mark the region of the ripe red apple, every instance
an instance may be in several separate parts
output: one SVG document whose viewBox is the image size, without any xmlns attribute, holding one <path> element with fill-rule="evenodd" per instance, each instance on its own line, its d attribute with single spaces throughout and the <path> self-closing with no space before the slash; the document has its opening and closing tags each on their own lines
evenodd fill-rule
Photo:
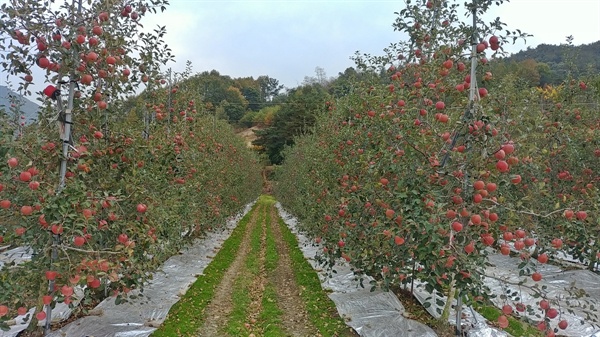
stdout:
<svg viewBox="0 0 600 337">
<path fill-rule="evenodd" d="M 521 176 L 519 175 L 514 175 L 513 177 L 512 175 L 511 182 L 514 184 L 519 184 L 522 180 Z"/>
<path fill-rule="evenodd" d="M 452 223 L 452 229 L 457 232 L 458 232 L 462 231 L 463 227 L 462 223 L 461 223 L 457 221 L 456 221 Z"/>
<path fill-rule="evenodd" d="M 103 31 L 102 27 L 98 26 L 94 26 L 92 29 L 92 33 L 95 35 L 99 36 L 102 35 Z"/>
<path fill-rule="evenodd" d="M 563 243 L 562 239 L 558 238 L 556 238 L 552 240 L 551 243 L 554 248 L 559 249 L 562 247 Z"/>
<path fill-rule="evenodd" d="M 493 245 L 494 241 L 495 241 L 493 237 L 489 234 L 484 234 L 482 235 L 482 239 L 483 243 L 487 246 L 489 246 Z"/>
<path fill-rule="evenodd" d="M 11 204 L 11 202 L 12 201 L 8 200 L 5 199 L 0 201 L 0 207 L 4 209 L 6 209 L 10 208 Z"/>
<path fill-rule="evenodd" d="M 121 244 L 125 244 L 128 240 L 128 236 L 125 234 L 120 234 L 118 237 L 118 242 L 123 243 Z"/>
<path fill-rule="evenodd" d="M 25 205 L 21 207 L 21 214 L 25 216 L 28 216 L 32 214 L 33 212 L 33 208 L 34 207 Z"/>
<path fill-rule="evenodd" d="M 10 158 L 7 162 L 10 168 L 16 168 L 14 167 L 18 166 L 18 160 L 16 158 L 12 157 L 13 158 Z"/>
<path fill-rule="evenodd" d="M 565 330 L 568 326 L 568 322 L 566 320 L 562 320 L 558 323 L 558 327 L 563 330 Z"/>
<path fill-rule="evenodd" d="M 525 245 L 529 247 L 533 246 L 535 244 L 535 240 L 532 238 L 526 238 L 524 241 Z"/>
<path fill-rule="evenodd" d="M 73 241 L 73 242 L 76 247 L 80 247 L 84 245 L 85 243 L 85 238 L 81 236 L 76 236 Z"/>
<path fill-rule="evenodd" d="M 508 318 L 504 315 L 500 315 L 497 320 L 498 324 L 499 327 L 503 329 L 508 327 L 509 325 Z"/>
<path fill-rule="evenodd" d="M 469 244 L 464 247 L 464 249 L 467 254 L 471 254 L 474 250 L 475 246 L 474 248 L 474 243 L 472 240 Z"/>
<path fill-rule="evenodd" d="M 502 307 L 502 311 L 505 315 L 509 315 L 512 314 L 513 310 L 512 306 L 511 306 L 507 304 L 506 304 Z"/>
<path fill-rule="evenodd" d="M 338 247 L 343 248 L 345 246 L 345 242 L 343 240 L 339 240 L 338 243 Z"/>
<path fill-rule="evenodd" d="M 136 206 L 136 209 L 139 214 L 140 213 L 145 213 L 147 210 L 147 206 L 144 204 L 141 203 Z M 327 218 L 329 216 L 326 216 L 326 221 L 328 221 Z"/>
<path fill-rule="evenodd" d="M 551 319 L 553 319 L 557 317 L 558 315 L 558 310 L 554 308 L 551 308 L 547 310 L 546 315 Z"/>
<path fill-rule="evenodd" d="M 66 297 L 69 297 L 73 295 L 74 293 L 74 292 L 73 288 L 67 285 L 63 285 L 61 288 L 61 294 Z"/>
<path fill-rule="evenodd" d="M 543 264 L 547 263 L 548 259 L 548 255 L 545 253 L 541 254 L 540 254 L 537 259 L 538 261 L 539 262 Z"/>
<path fill-rule="evenodd" d="M 501 160 L 497 162 L 496 167 L 500 172 L 504 173 L 509 171 L 509 166 L 507 162 L 503 160 Z"/>
<path fill-rule="evenodd" d="M 514 151 L 514 144 L 513 144 L 509 142 L 502 145 L 502 150 L 507 154 L 512 154 Z"/>
<path fill-rule="evenodd" d="M 99 14 L 99 21 L 104 22 L 108 21 L 109 19 L 109 13 L 105 12 L 103 12 Z"/>
<path fill-rule="evenodd" d="M 571 220 L 573 218 L 574 214 L 574 212 L 572 210 L 568 209 L 564 211 L 564 215 L 566 219 Z"/>
<path fill-rule="evenodd" d="M 473 185 L 474 189 L 477 190 L 483 190 L 485 187 L 485 183 L 483 181 L 479 180 L 480 181 L 476 181 Z"/>
<path fill-rule="evenodd" d="M 32 190 L 38 190 L 38 189 L 40 185 L 41 184 L 37 181 L 33 181 L 29 183 L 29 188 Z"/>
<path fill-rule="evenodd" d="M 88 284 L 91 288 L 95 289 L 100 287 L 101 283 L 99 279 L 95 278 L 93 278 L 95 279 L 88 283 Z"/>
<path fill-rule="evenodd" d="M 514 246 L 516 250 L 521 250 L 525 247 L 525 243 L 521 240 L 517 240 L 516 242 L 515 240 Z"/>
<path fill-rule="evenodd" d="M 92 83 L 93 79 L 93 78 L 90 74 L 86 74 L 82 76 L 80 82 L 85 85 L 90 85 Z"/>
<path fill-rule="evenodd" d="M 394 241 L 396 245 L 402 245 L 405 241 L 405 239 L 399 236 L 395 236 Z"/>
<path fill-rule="evenodd" d="M 27 171 L 24 171 L 20 173 L 19 177 L 20 181 L 24 182 L 28 182 L 30 181 L 32 177 L 31 173 Z"/>
<path fill-rule="evenodd" d="M 49 270 L 45 272 L 46 279 L 50 281 L 55 280 L 58 274 L 56 271 L 53 271 Z"/>
<path fill-rule="evenodd" d="M 98 54 L 94 52 L 89 52 L 85 57 L 86 61 L 92 63 L 96 62 L 98 59 Z"/>
<path fill-rule="evenodd" d="M 582 221 L 586 219 L 587 217 L 587 213 L 584 211 L 577 211 L 576 214 L 575 213 L 577 219 Z"/>
<path fill-rule="evenodd" d="M 507 256 L 510 254 L 510 246 L 509 246 L 506 244 L 502 244 L 501 247 L 501 254 Z"/>
<path fill-rule="evenodd" d="M 62 224 L 54 224 L 51 226 L 51 230 L 53 234 L 58 235 L 62 234 L 64 230 Z"/>
<path fill-rule="evenodd" d="M 536 282 L 537 282 L 541 281 L 542 277 L 542 275 L 538 272 L 534 272 L 532 275 L 532 280 Z"/>
<path fill-rule="evenodd" d="M 41 56 L 43 57 L 38 58 L 37 63 L 40 68 L 45 69 L 49 67 L 50 63 L 50 62 L 45 56 Z"/>
<path fill-rule="evenodd" d="M 90 209 L 85 209 L 81 211 L 83 212 L 82 213 L 84 217 L 84 218 L 88 219 L 92 217 L 93 213 L 94 212 Z"/>
</svg>

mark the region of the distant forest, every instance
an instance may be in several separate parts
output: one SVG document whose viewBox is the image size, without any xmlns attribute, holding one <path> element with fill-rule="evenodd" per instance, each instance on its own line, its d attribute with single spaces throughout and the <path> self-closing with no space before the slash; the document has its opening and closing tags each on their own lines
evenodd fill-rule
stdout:
<svg viewBox="0 0 600 337">
<path fill-rule="evenodd" d="M 534 48 L 529 48 L 505 58 L 497 60 L 491 64 L 494 70 L 494 75 L 499 75 L 511 72 L 515 73 L 531 86 L 543 86 L 547 84 L 559 84 L 569 76 L 576 77 L 600 73 L 600 41 L 592 43 L 576 46 L 568 44 L 555 45 L 541 44 Z"/>
</svg>

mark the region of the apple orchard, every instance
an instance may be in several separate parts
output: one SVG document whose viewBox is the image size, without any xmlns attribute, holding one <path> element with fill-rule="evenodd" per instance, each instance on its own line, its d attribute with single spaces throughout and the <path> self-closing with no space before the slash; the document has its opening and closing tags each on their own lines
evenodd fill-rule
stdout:
<svg viewBox="0 0 600 337">
<path fill-rule="evenodd" d="M 489 69 L 489 59 L 502 54 L 502 46 L 527 35 L 507 28 L 499 20 L 485 22 L 485 12 L 505 1 L 475 0 L 463 6 L 454 1 L 407 1 L 393 28 L 408 34 L 410 40 L 391 45 L 385 56 L 356 55 L 355 62 L 365 74 L 385 69 L 385 77 L 357 81 L 348 96 L 326 102 L 312 134 L 297 138 L 294 146 L 286 150 L 284 163 L 276 169 L 275 194 L 282 204 L 301 220 L 301 227 L 322 246 L 321 261 L 331 267 L 341 257 L 350 263 L 357 274 L 376 277 L 375 287 L 408 286 L 416 280 L 426 283 L 428 289 L 473 306 L 487 301 L 491 295 L 483 285 L 484 271 L 492 253 L 519 257 L 515 271 L 523 281 L 512 285 L 530 289 L 537 295 L 536 306 L 522 303 L 518 295 L 507 297 L 497 324 L 506 329 L 509 316 L 521 317 L 526 311 L 538 317 L 534 324 L 549 337 L 568 326 L 560 316 L 568 310 L 536 283 L 545 277 L 538 266 L 555 261 L 561 251 L 593 270 L 600 253 L 598 207 L 600 123 L 597 105 L 598 89 L 587 85 L 587 79 L 568 78 L 558 89 L 515 90 L 515 77 L 496 79 Z M 140 24 L 147 16 L 165 11 L 166 0 L 71 2 L 49 6 L 34 0 L 15 0 L 1 9 L 4 70 L 21 78 L 18 90 L 26 93 L 31 83 L 44 83 L 44 106 L 38 123 L 28 126 L 7 117 L 2 120 L 0 179 L 0 246 L 30 248 L 32 260 L 0 269 L 0 327 L 7 328 L 9 320 L 34 308 L 37 321 L 46 321 L 56 303 L 87 306 L 111 295 L 125 302 L 131 289 L 140 289 L 152 271 L 192 239 L 223 224 L 225 219 L 256 198 L 261 190 L 260 161 L 226 123 L 206 115 L 196 88 L 179 85 L 191 74 L 165 74 L 160 67 L 174 57 L 164 43 L 165 26 L 147 33 Z M 44 69 L 44 78 L 34 78 L 32 69 Z M 446 303 L 441 316 L 447 321 L 449 307 Z M 464 11 L 472 22 L 459 21 Z M 83 289 L 83 296 L 75 296 L 75 289 Z"/>
<path fill-rule="evenodd" d="M 147 16 L 163 11 L 167 1 L 102 1 L 55 5 L 50 9 L 41 1 L 16 1 L 2 7 L 2 39 L 6 54 L 2 61 L 4 70 L 20 77 L 19 90 L 25 92 L 32 82 L 46 84 L 43 112 L 35 125 L 25 125 L 6 118 L 2 121 L 2 140 L 0 148 L 4 161 L 0 168 L 0 247 L 30 247 L 31 261 L 16 265 L 5 265 L 0 272 L 0 327 L 6 328 L 11 319 L 34 307 L 36 320 L 44 321 L 57 303 L 88 306 L 107 296 L 117 296 L 118 301 L 127 300 L 130 289 L 138 289 L 158 265 L 203 232 L 221 226 L 228 217 L 256 198 L 262 183 L 258 159 L 233 132 L 230 126 L 203 115 L 201 103 L 185 88 L 179 88 L 176 82 L 189 75 L 185 73 L 169 77 L 161 73 L 160 65 L 172 58 L 162 39 L 165 28 L 148 33 L 142 31 L 140 22 Z M 32 76 L 34 68 L 43 68 L 45 76 L 37 79 Z M 140 87 L 145 91 L 136 99 L 125 99 Z M 74 296 L 77 288 L 84 289 L 83 295 Z"/>
<path fill-rule="evenodd" d="M 427 289 L 449 297 L 441 315 L 447 320 L 450 300 L 457 298 L 472 306 L 483 305 L 491 295 L 482 284 L 490 253 L 519 257 L 514 269 L 521 280 L 510 285 L 534 292 L 537 305 L 523 304 L 519 293 L 504 296 L 503 314 L 497 321 L 498 327 L 507 328 L 509 315 L 520 317 L 528 313 L 536 319 L 529 321 L 550 337 L 569 324 L 560 315 L 571 311 L 536 283 L 545 277 L 539 270 L 542 264 L 558 261 L 559 253 L 566 253 L 593 271 L 599 255 L 598 228 L 598 166 L 600 154 L 597 88 L 588 87 L 585 80 L 570 78 L 557 89 L 514 90 L 516 78 L 508 76 L 496 80 L 490 71 L 488 59 L 502 52 L 502 45 L 526 36 L 519 31 L 506 30 L 500 21 L 484 22 L 481 18 L 496 1 L 474 1 L 465 8 L 473 22 L 467 24 L 456 21 L 460 6 L 450 1 L 407 2 L 407 8 L 400 12 L 394 28 L 410 35 L 410 41 L 392 45 L 384 56 L 357 55 L 356 62 L 365 70 L 386 68 L 389 81 L 382 83 L 378 78 L 357 84 L 349 96 L 328 103 L 328 112 L 319 118 L 313 134 L 300 139 L 285 154 L 285 161 L 277 175 L 276 197 L 301 220 L 304 229 L 324 246 L 321 259 L 331 267 L 339 257 L 349 261 L 357 274 L 376 275 L 375 287 L 412 286 L 414 280 L 427 281 Z M 597 325 L 593 306 L 588 312 Z"/>
</svg>

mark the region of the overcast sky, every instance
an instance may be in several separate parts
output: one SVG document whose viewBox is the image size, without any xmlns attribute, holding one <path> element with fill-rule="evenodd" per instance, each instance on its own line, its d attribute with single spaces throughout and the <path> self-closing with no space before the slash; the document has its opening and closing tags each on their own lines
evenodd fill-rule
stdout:
<svg viewBox="0 0 600 337">
<path fill-rule="evenodd" d="M 329 76 L 335 76 L 354 64 L 350 59 L 356 50 L 377 55 L 391 43 L 406 39 L 391 26 L 395 19 L 395 13 L 403 8 L 404 1 L 358 0 L 171 0 L 167 11 L 159 15 L 152 15 L 145 19 L 147 28 L 154 28 L 155 24 L 166 25 L 168 33 L 166 39 L 176 56 L 177 62 L 169 65 L 176 71 L 183 70 L 186 60 L 192 61 L 194 72 L 216 69 L 222 74 L 234 77 L 267 75 L 276 79 L 289 88 L 299 85 L 307 75 L 312 77 L 316 66 L 323 68 Z M 513 0 L 493 10 L 492 16 L 500 16 L 510 29 L 518 28 L 535 36 L 527 40 L 527 45 L 533 47 L 541 43 L 558 44 L 565 42 L 566 35 L 574 35 L 574 44 L 586 44 L 600 40 L 600 0 Z M 511 53 L 527 47 L 522 44 L 516 47 L 506 47 Z M 4 84 L 5 77 L 1 76 L 0 84 Z"/>
<path fill-rule="evenodd" d="M 172 67 L 180 70 L 187 60 L 192 60 L 194 72 L 215 69 L 232 77 L 268 75 L 275 78 L 288 87 L 298 86 L 307 75 L 312 76 L 316 66 L 324 68 L 328 76 L 335 76 L 353 64 L 349 57 L 356 51 L 378 54 L 391 43 L 406 38 L 390 26 L 395 20 L 395 13 L 403 9 L 404 1 L 362 0 L 297 0 L 241 0 L 237 1 L 219 0 L 172 0 L 169 8 L 160 18 L 161 23 L 167 25 L 168 35 L 167 40 L 177 57 L 177 64 Z M 527 40 L 527 45 L 534 47 L 540 43 L 555 44 L 564 43 L 567 35 L 574 35 L 574 44 L 586 44 L 600 40 L 600 0 L 513 0 L 493 10 L 493 17 L 499 16 L 511 28 L 518 28 L 535 36 Z M 527 47 L 522 44 L 507 48 L 511 53 Z"/>
</svg>

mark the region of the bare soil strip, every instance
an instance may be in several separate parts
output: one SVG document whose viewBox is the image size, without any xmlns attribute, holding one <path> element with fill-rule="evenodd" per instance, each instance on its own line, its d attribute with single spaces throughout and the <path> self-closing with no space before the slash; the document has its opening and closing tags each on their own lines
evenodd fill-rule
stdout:
<svg viewBox="0 0 600 337">
<path fill-rule="evenodd" d="M 262 309 L 262 302 L 263 296 L 267 282 L 266 267 L 265 268 L 266 252 L 266 222 L 264 216 L 261 225 L 262 229 L 261 240 L 260 239 L 261 245 L 259 256 L 259 273 L 255 275 L 253 280 L 249 287 L 249 294 L 251 301 L 248 311 L 247 323 L 251 331 L 255 331 L 258 329 L 255 327 Z M 266 211 L 262 213 L 266 216 Z"/>
<path fill-rule="evenodd" d="M 272 336 L 275 330 L 277 337 L 317 337 L 322 335 L 311 319 L 302 296 L 303 289 L 297 283 L 290 254 L 290 248 L 284 239 L 279 222 L 279 216 L 273 202 L 269 202 L 254 209 L 233 262 L 225 272 L 221 282 L 215 291 L 215 295 L 204 311 L 203 318 L 204 325 L 198 330 L 198 335 L 207 337 L 220 336 Z M 277 318 L 266 325 L 263 311 L 269 311 L 263 305 L 263 299 L 269 300 L 274 299 L 279 312 Z M 267 252 L 269 246 L 269 252 L 277 251 L 277 263 L 267 267 L 267 254 L 273 254 Z M 269 296 L 264 294 L 267 288 L 272 289 Z M 260 233 L 260 247 L 258 243 L 258 233 Z"/>
<path fill-rule="evenodd" d="M 317 330 L 310 321 L 304 302 L 300 296 L 302 289 L 299 288 L 295 280 L 294 272 L 291 267 L 292 264 L 289 255 L 289 251 L 290 247 L 283 241 L 281 230 L 278 223 L 278 215 L 274 206 L 270 206 L 271 230 L 275 239 L 278 254 L 279 258 L 277 266 L 273 273 L 269 276 L 269 280 L 275 285 L 275 289 L 277 294 L 278 304 L 282 311 L 282 328 L 287 332 L 289 336 L 297 337 L 316 336 L 321 336 Z"/>
<path fill-rule="evenodd" d="M 212 301 L 206 308 L 204 312 L 204 324 L 199 330 L 199 336 L 206 337 L 220 337 L 224 334 L 219 330 L 226 325 L 229 315 L 232 311 L 233 307 L 232 290 L 236 279 L 244 268 L 246 258 L 250 250 L 250 237 L 252 232 L 257 224 L 257 219 L 258 215 L 262 210 L 262 206 L 254 210 L 251 220 L 247 225 L 243 240 L 240 245 L 238 252 L 235 259 L 229 268 L 225 273 L 221 282 L 216 290 Z"/>
</svg>

